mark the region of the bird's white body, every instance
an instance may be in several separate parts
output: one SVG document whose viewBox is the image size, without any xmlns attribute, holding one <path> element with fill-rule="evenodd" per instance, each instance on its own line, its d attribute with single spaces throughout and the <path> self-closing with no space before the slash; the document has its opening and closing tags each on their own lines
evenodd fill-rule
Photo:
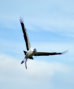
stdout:
<svg viewBox="0 0 74 89">
<path fill-rule="evenodd" d="M 28 50 L 25 56 L 26 60 L 27 59 L 33 56 L 34 52 L 31 48 L 30 50 Z"/>
</svg>

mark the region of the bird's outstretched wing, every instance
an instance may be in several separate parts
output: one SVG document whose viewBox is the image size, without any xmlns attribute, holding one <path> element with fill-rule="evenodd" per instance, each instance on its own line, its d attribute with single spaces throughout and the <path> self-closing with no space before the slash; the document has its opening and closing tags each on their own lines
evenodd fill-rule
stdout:
<svg viewBox="0 0 74 89">
<path fill-rule="evenodd" d="M 34 56 L 48 56 L 57 55 L 61 55 L 65 53 L 67 51 L 63 52 L 36 52 L 35 51 Z"/>
<path fill-rule="evenodd" d="M 26 42 L 26 46 L 27 50 L 29 50 L 31 46 L 30 45 L 29 39 L 27 34 L 26 29 L 22 20 L 23 19 L 20 19 L 20 23 L 22 28 L 23 33 L 25 42 Z"/>
</svg>

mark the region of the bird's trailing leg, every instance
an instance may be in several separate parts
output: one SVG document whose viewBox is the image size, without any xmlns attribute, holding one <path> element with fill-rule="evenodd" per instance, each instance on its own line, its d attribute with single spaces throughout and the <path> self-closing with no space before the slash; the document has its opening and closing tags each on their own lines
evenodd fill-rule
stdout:
<svg viewBox="0 0 74 89">
<path fill-rule="evenodd" d="M 27 59 L 24 60 L 26 61 L 22 60 L 21 63 L 22 65 L 25 61 L 25 67 L 27 70 Z"/>
<path fill-rule="evenodd" d="M 27 58 L 25 61 L 25 67 L 27 70 Z"/>
</svg>

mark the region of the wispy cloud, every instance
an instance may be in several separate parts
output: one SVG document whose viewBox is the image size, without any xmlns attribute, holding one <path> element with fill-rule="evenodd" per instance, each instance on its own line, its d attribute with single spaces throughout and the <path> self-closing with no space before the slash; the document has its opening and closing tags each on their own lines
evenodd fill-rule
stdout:
<svg viewBox="0 0 74 89">
<path fill-rule="evenodd" d="M 41 27 L 43 29 L 58 32 L 58 31 L 62 33 L 62 34 L 66 34 L 70 33 L 70 34 L 74 33 L 74 25 L 73 12 L 74 8 L 73 10 L 74 6 L 73 8 L 73 2 L 72 0 L 70 1 L 64 0 L 66 1 L 60 1 L 59 3 L 59 0 L 55 1 L 56 0 L 50 1 L 48 0 L 44 1 L 40 0 L 39 2 L 39 0 L 36 2 L 34 2 L 34 0 L 33 1 L 33 4 L 32 1 L 29 1 L 29 4 L 28 1 L 26 1 L 24 2 L 23 0 L 18 2 L 18 0 L 11 2 L 9 0 L 5 0 L 7 1 L 5 2 L 9 1 L 8 2 L 8 4 L 7 5 L 7 3 L 4 3 L 2 0 L 1 7 L 5 7 L 3 9 L 4 10 L 0 12 L 2 12 L 0 15 L 1 22 L 0 23 L 4 22 L 2 23 L 4 24 L 8 27 L 12 27 L 11 28 L 15 27 L 15 24 L 18 24 L 19 21 L 18 20 L 21 15 L 24 19 L 24 22 L 26 25 L 31 27 L 32 29 L 34 24 L 35 25 Z M 11 3 L 14 3 L 14 5 L 14 7 L 12 6 L 13 4 L 12 5 Z M 11 7 L 10 5 L 10 9 L 8 5 L 11 4 Z M 4 9 L 6 7 L 3 6 L 7 6 L 7 9 Z M 12 13 L 9 12 L 13 11 L 12 12 Z M 21 4 L 22 6 L 19 5 Z M 17 7 L 16 5 L 17 3 Z M 32 10 L 29 10 L 30 9 Z"/>
<path fill-rule="evenodd" d="M 74 76 L 73 78 L 74 72 L 73 73 L 74 69 L 74 47 L 73 49 L 74 43 L 74 1 L 72 0 L 51 0 L 53 1 L 47 0 L 36 0 L 38 1 L 32 0 L 12 0 L 14 1 L 6 0 L 2 0 L 0 3 L 0 47 L 0 89 L 22 89 L 47 89 L 74 89 Z M 31 43 L 32 47 L 37 48 L 37 51 L 54 51 L 61 52 L 67 49 L 70 51 L 64 55 L 60 56 L 56 56 L 52 58 L 50 57 L 46 57 L 48 59 L 44 59 L 45 57 L 39 57 L 32 61 L 29 60 L 28 63 L 28 70 L 25 70 L 25 66 L 20 64 L 21 59 L 23 59 L 24 58 L 23 49 L 26 50 L 25 44 L 23 38 L 21 27 L 19 21 L 20 16 L 23 18 L 25 26 L 30 33 Z M 30 30 L 33 32 L 32 34 L 30 31 Z M 46 35 L 45 33 L 46 31 Z"/>
<path fill-rule="evenodd" d="M 17 59 L 11 57 L 7 55 L 3 55 L 5 54 L 1 55 L 0 56 L 0 69 L 1 73 L 0 76 L 0 80 L 1 86 L 0 87 L 1 89 L 3 85 L 3 87 L 3 89 L 6 87 L 6 89 L 11 87 L 11 88 L 11 89 L 16 86 L 17 84 L 19 85 L 15 87 L 18 87 L 16 88 L 21 89 L 19 88 L 23 86 L 24 88 L 28 87 L 26 88 L 35 88 L 35 87 L 40 89 L 41 88 L 45 89 L 46 86 L 47 88 L 48 89 L 50 88 L 55 89 L 53 88 L 52 87 L 53 83 L 49 81 L 52 81 L 53 78 L 56 73 L 60 73 L 62 74 L 61 77 L 63 77 L 62 75 L 66 76 L 66 74 L 70 74 L 71 67 L 69 67 L 63 64 L 57 63 L 52 63 L 33 61 L 28 61 L 28 69 L 26 70 L 24 65 L 21 65 L 19 60 L 15 60 Z M 3 84 L 5 83 L 6 85 L 4 88 Z M 9 87 L 8 85 L 9 83 Z M 10 86 L 14 86 L 12 87 Z M 31 86 L 28 86 L 29 85 Z M 36 87 L 37 86 L 39 87 Z"/>
</svg>

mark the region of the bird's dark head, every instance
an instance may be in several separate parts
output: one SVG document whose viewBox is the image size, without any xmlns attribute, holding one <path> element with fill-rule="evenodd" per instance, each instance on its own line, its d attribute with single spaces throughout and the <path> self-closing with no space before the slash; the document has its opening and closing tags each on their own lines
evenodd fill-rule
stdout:
<svg viewBox="0 0 74 89">
<path fill-rule="evenodd" d="M 34 48 L 33 51 L 34 53 L 37 52 L 36 48 Z"/>
</svg>

